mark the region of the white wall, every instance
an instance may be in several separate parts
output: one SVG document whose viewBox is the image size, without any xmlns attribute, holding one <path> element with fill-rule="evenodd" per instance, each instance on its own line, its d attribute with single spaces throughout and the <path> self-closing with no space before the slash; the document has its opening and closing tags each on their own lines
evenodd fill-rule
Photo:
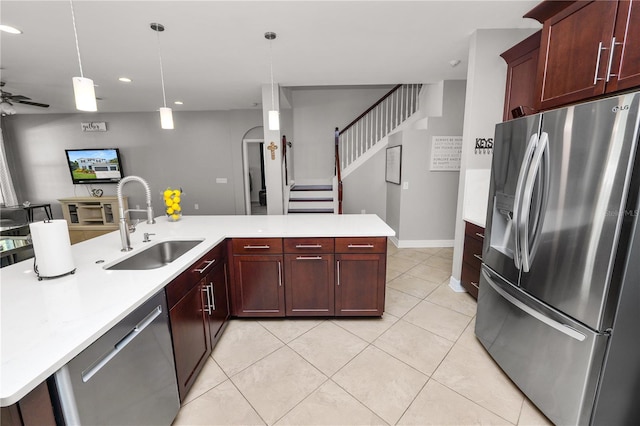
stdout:
<svg viewBox="0 0 640 426">
<path fill-rule="evenodd" d="M 293 139 L 293 155 L 295 166 L 295 177 L 297 181 L 329 179 L 334 175 L 334 127 L 342 129 L 390 90 L 392 86 L 363 86 L 344 88 L 296 88 L 290 91 L 293 110 Z"/>
<path fill-rule="evenodd" d="M 88 196 L 88 185 L 73 185 L 66 163 L 64 148 L 120 147 L 124 171 L 128 175 L 138 175 L 149 181 L 152 191 L 156 215 L 163 213 L 160 191 L 167 187 L 182 187 L 184 191 L 183 209 L 185 214 L 244 214 L 241 153 L 242 137 L 251 128 L 262 125 L 261 110 L 241 111 L 189 112 L 174 112 L 175 130 L 161 130 L 157 113 L 34 114 L 17 115 L 3 118 L 2 125 L 9 156 L 10 167 L 20 201 L 43 202 L 51 203 L 56 217 L 62 217 L 57 198 L 73 196 Z M 108 132 L 82 133 L 80 123 L 84 121 L 106 121 Z M 133 185 L 125 187 L 125 195 L 130 195 L 130 206 L 144 205 L 144 193 Z M 94 185 L 104 190 L 105 195 L 115 195 L 116 184 Z M 216 183 L 216 178 L 226 178 L 228 183 Z M 197 202 L 199 209 L 194 209 Z"/>
<path fill-rule="evenodd" d="M 470 39 L 463 136 L 463 146 L 458 193 L 455 228 L 454 259 L 452 271 L 452 286 L 457 288 L 460 278 L 464 237 L 464 228 L 463 213 L 465 186 L 465 178 L 467 170 L 486 170 L 491 168 L 491 155 L 481 154 L 475 154 L 475 138 L 494 138 L 495 124 L 502 121 L 506 77 L 506 63 L 499 55 L 536 31 L 538 29 L 505 29 L 503 30 L 477 30 Z"/>
<path fill-rule="evenodd" d="M 453 245 L 457 199 L 459 172 L 430 171 L 431 144 L 433 136 L 458 136 L 462 135 L 465 92 L 465 81 L 444 81 L 443 90 L 428 91 L 429 87 L 424 87 L 431 95 L 423 100 L 433 106 L 436 102 L 440 102 L 441 108 L 429 108 L 433 111 L 441 112 L 441 116 L 429 117 L 415 124 L 419 129 L 402 130 L 396 138 L 390 139 L 390 145 L 402 145 L 402 166 L 401 175 L 402 185 L 387 183 L 387 212 L 398 223 L 391 225 L 396 232 L 396 238 L 400 247 L 436 247 Z M 399 202 L 399 206 L 393 204 Z"/>
</svg>

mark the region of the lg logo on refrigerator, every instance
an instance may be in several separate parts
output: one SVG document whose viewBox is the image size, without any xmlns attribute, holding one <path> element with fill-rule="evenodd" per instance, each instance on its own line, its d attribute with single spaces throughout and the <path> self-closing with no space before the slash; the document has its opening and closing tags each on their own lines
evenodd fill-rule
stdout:
<svg viewBox="0 0 640 426">
<path fill-rule="evenodd" d="M 625 111 L 630 109 L 630 106 L 628 105 L 624 105 L 620 106 L 616 106 L 612 108 L 612 112 L 616 113 L 620 111 Z"/>
</svg>

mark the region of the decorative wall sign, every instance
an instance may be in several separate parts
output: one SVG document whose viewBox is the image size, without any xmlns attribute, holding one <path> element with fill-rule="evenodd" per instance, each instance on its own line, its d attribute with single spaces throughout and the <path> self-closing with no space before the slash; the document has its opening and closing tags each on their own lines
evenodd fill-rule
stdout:
<svg viewBox="0 0 640 426">
<path fill-rule="evenodd" d="M 475 147 L 475 155 L 488 154 L 492 154 L 493 148 L 494 138 L 476 138 Z"/>
<path fill-rule="evenodd" d="M 433 136 L 432 141 L 430 171 L 459 171 L 460 169 L 461 154 L 462 150 L 462 136 Z"/>
<path fill-rule="evenodd" d="M 386 182 L 388 182 L 400 185 L 401 181 L 401 173 L 402 151 L 402 145 L 391 147 L 386 148 L 386 167 L 385 178 Z"/>
<path fill-rule="evenodd" d="M 275 150 L 278 149 L 278 148 L 274 142 L 273 141 L 268 145 L 267 149 L 271 152 L 271 159 L 273 160 L 277 159 L 275 157 Z"/>
<path fill-rule="evenodd" d="M 106 122 L 81 122 L 81 127 L 83 132 L 105 132 L 107 131 Z"/>
</svg>

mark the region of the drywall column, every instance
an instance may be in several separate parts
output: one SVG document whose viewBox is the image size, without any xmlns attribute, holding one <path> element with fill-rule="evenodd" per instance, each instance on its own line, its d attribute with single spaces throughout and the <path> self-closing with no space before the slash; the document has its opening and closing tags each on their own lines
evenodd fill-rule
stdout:
<svg viewBox="0 0 640 426">
<path fill-rule="evenodd" d="M 454 247 L 454 255 L 450 285 L 455 291 L 464 291 L 460 285 L 464 236 L 463 212 L 465 204 L 465 184 L 468 170 L 475 174 L 482 171 L 489 172 L 493 155 L 474 150 L 476 139 L 493 138 L 496 124 L 502 120 L 507 67 L 500 54 L 530 35 L 538 29 L 505 29 L 503 30 L 477 30 L 472 34 L 470 42 L 463 133 L 463 142 L 459 180 Z"/>
<path fill-rule="evenodd" d="M 281 141 L 281 134 L 280 130 L 270 130 L 268 123 L 268 112 L 273 104 L 279 112 L 279 85 L 275 84 L 274 91 L 270 84 L 263 84 L 262 89 L 263 118 L 264 134 L 265 181 L 267 194 L 267 214 L 274 215 L 278 215 L 283 214 L 283 159 Z"/>
</svg>

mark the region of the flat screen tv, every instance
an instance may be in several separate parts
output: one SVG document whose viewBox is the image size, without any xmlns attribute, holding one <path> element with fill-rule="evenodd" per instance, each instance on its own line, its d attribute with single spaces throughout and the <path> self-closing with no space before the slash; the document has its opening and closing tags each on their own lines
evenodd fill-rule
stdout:
<svg viewBox="0 0 640 426">
<path fill-rule="evenodd" d="M 119 150 L 116 148 L 103 148 L 101 149 L 69 149 L 65 150 L 70 173 L 74 184 L 117 183 L 124 177 Z"/>
</svg>

